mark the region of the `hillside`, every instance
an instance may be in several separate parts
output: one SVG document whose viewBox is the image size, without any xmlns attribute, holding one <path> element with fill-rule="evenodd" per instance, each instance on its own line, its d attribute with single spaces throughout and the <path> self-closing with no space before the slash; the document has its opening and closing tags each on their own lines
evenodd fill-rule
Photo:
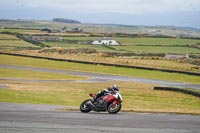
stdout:
<svg viewBox="0 0 200 133">
<path fill-rule="evenodd" d="M 58 18 L 54 18 L 53 21 L 58 22 L 70 23 L 75 24 L 80 24 L 82 22 L 75 20 L 70 19 Z"/>
</svg>

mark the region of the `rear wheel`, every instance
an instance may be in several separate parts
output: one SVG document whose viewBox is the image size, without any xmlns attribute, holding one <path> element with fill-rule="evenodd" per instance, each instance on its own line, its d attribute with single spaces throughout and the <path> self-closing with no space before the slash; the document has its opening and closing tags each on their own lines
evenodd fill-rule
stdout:
<svg viewBox="0 0 200 133">
<path fill-rule="evenodd" d="M 121 103 L 119 103 L 115 105 L 112 103 L 109 104 L 107 109 L 110 114 L 114 114 L 118 113 L 121 109 Z"/>
<path fill-rule="evenodd" d="M 80 106 L 80 111 L 84 113 L 87 113 L 91 111 L 90 107 L 87 105 L 87 102 L 91 100 L 89 99 L 84 101 L 83 101 Z"/>
</svg>

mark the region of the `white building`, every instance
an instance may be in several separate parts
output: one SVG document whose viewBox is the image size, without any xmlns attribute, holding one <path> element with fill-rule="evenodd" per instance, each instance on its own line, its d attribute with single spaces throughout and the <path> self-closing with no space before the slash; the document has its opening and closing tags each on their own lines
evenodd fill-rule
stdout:
<svg viewBox="0 0 200 133">
<path fill-rule="evenodd" d="M 104 38 L 94 40 L 93 42 L 92 40 L 92 44 L 99 45 L 120 45 L 116 40 L 104 37 Z"/>
</svg>

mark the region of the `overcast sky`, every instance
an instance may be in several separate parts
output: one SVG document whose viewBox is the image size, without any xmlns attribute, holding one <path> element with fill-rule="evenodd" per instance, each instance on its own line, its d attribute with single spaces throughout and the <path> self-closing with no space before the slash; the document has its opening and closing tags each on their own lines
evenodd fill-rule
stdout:
<svg viewBox="0 0 200 133">
<path fill-rule="evenodd" d="M 184 26 L 195 27 L 200 28 L 200 0 L 0 0 L 0 18 L 19 19 L 51 19 L 57 17 L 61 17 L 71 19 L 76 19 L 86 23 L 112 23 L 119 24 L 142 25 L 165 25 Z"/>
</svg>

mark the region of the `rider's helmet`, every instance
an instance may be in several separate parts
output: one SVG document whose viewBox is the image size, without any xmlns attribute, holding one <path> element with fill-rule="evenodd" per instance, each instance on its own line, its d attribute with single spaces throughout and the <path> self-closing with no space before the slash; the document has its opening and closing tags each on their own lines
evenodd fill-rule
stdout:
<svg viewBox="0 0 200 133">
<path fill-rule="evenodd" d="M 115 84 L 111 87 L 116 91 L 119 91 L 119 87 Z"/>
</svg>

